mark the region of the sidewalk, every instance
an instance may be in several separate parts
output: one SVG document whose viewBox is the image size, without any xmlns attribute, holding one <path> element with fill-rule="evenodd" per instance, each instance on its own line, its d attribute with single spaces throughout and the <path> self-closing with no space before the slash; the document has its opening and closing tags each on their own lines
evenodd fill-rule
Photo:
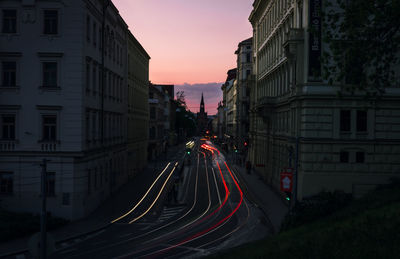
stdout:
<svg viewBox="0 0 400 259">
<path fill-rule="evenodd" d="M 78 221 L 74 221 L 60 228 L 49 232 L 54 238 L 56 243 L 61 241 L 65 241 L 87 235 L 93 232 L 96 232 L 109 226 L 111 220 L 119 216 L 134 204 L 141 199 L 143 194 L 148 186 L 150 186 L 160 171 L 167 163 L 169 156 L 167 155 L 163 157 L 160 157 L 156 163 L 151 164 L 149 163 L 146 169 L 139 173 L 133 178 L 119 188 L 112 196 L 108 198 L 92 213 L 87 217 Z M 8 254 L 28 249 L 29 237 L 21 238 L 2 243 L 0 245 L 0 258 Z M 181 145 L 178 145 L 170 148 L 169 153 L 173 155 L 181 150 L 184 151 Z M 165 161 L 160 161 L 161 158 Z"/>
<path fill-rule="evenodd" d="M 272 233 L 276 233 L 279 232 L 282 223 L 285 217 L 289 210 L 288 205 L 284 202 L 282 197 L 273 190 L 272 187 L 265 183 L 259 174 L 252 170 L 251 174 L 247 174 L 245 167 L 240 165 L 235 164 L 229 160 L 231 166 L 237 174 L 237 175 L 247 197 L 259 207 L 267 217 L 269 221 Z M 231 156 L 226 155 L 226 159 Z"/>
</svg>

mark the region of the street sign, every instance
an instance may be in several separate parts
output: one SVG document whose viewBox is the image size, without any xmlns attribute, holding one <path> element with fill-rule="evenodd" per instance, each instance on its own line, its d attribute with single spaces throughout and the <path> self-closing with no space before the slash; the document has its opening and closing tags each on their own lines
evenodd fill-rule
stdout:
<svg viewBox="0 0 400 259">
<path fill-rule="evenodd" d="M 292 192 L 293 186 L 293 169 L 291 168 L 286 168 L 281 171 L 280 178 L 280 188 L 282 192 Z"/>
</svg>

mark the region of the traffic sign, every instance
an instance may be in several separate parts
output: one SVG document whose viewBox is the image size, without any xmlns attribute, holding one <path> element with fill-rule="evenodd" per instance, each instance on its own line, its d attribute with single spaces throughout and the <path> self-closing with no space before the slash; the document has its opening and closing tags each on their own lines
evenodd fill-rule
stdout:
<svg viewBox="0 0 400 259">
<path fill-rule="evenodd" d="M 282 192 L 292 192 L 293 186 L 293 169 L 291 168 L 286 168 L 281 171 L 280 178 L 280 188 Z"/>
</svg>

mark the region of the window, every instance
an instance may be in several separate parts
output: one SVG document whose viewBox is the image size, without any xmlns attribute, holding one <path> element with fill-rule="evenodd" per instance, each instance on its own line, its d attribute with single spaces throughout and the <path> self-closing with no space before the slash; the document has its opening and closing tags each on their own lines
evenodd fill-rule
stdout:
<svg viewBox="0 0 400 259">
<path fill-rule="evenodd" d="M 98 183 L 97 178 L 97 169 L 95 169 L 93 170 L 94 178 L 94 190 L 97 190 L 97 181 Z"/>
<path fill-rule="evenodd" d="M 97 94 L 96 93 L 97 87 L 97 72 L 96 65 L 93 65 L 92 73 L 92 77 L 93 91 L 93 95 Z"/>
<path fill-rule="evenodd" d="M 15 138 L 15 115 L 2 115 L 2 139 L 14 140 Z"/>
<path fill-rule="evenodd" d="M 250 61 L 250 53 L 247 53 L 246 56 L 246 62 L 249 63 Z"/>
<path fill-rule="evenodd" d="M 42 140 L 45 141 L 56 141 L 56 131 L 57 125 L 56 127 L 57 121 L 57 117 L 53 115 L 44 115 L 42 118 L 42 125 L 43 133 Z"/>
<path fill-rule="evenodd" d="M 156 135 L 156 131 L 155 127 L 151 127 L 150 129 L 149 136 L 150 139 L 155 139 Z"/>
<path fill-rule="evenodd" d="M 247 79 L 250 75 L 251 71 L 250 70 L 246 70 L 246 77 Z"/>
<path fill-rule="evenodd" d="M 91 192 L 91 171 L 89 168 L 87 171 L 88 178 L 87 183 L 88 194 L 92 193 Z"/>
<path fill-rule="evenodd" d="M 57 62 L 44 62 L 42 63 L 43 71 L 43 87 L 57 87 Z"/>
<path fill-rule="evenodd" d="M 86 64 L 86 91 L 89 92 L 90 92 L 90 70 L 91 72 L 90 68 L 90 64 L 88 61 Z"/>
<path fill-rule="evenodd" d="M 349 152 L 345 151 L 341 151 L 340 154 L 340 162 L 343 163 L 348 163 L 349 161 Z"/>
<path fill-rule="evenodd" d="M 367 111 L 359 110 L 357 110 L 357 115 L 356 128 L 357 132 L 366 132 L 367 130 Z"/>
<path fill-rule="evenodd" d="M 86 31 L 87 41 L 90 42 L 90 25 L 91 27 L 90 21 L 90 17 L 88 14 L 86 21 L 87 19 L 86 24 Z"/>
<path fill-rule="evenodd" d="M 96 46 L 97 42 L 97 26 L 95 22 L 93 22 L 93 45 Z"/>
<path fill-rule="evenodd" d="M 16 86 L 16 62 L 14 61 L 4 61 L 6 62 L 2 62 L 2 86 Z"/>
<path fill-rule="evenodd" d="M 13 193 L 13 172 L 0 172 L 0 194 L 8 194 L 8 195 Z"/>
<path fill-rule="evenodd" d="M 91 135 L 92 135 L 91 137 L 93 141 L 96 141 L 97 139 L 97 134 L 96 129 L 97 131 L 96 124 L 96 113 L 92 113 L 92 125 L 91 129 L 92 131 Z"/>
<path fill-rule="evenodd" d="M 70 206 L 70 193 L 63 193 L 62 196 L 62 205 L 68 206 L 69 204 Z"/>
<path fill-rule="evenodd" d="M 341 110 L 340 115 L 340 131 L 350 131 L 351 129 L 351 111 L 349 110 Z"/>
<path fill-rule="evenodd" d="M 44 29 L 43 33 L 46 34 L 51 35 L 58 34 L 58 11 L 56 10 L 44 10 Z"/>
<path fill-rule="evenodd" d="M 16 33 L 17 15 L 17 11 L 15 10 L 3 10 L 3 23 L 2 32 L 5 33 Z"/>
<path fill-rule="evenodd" d="M 365 152 L 356 152 L 356 163 L 364 163 L 365 161 Z"/>
<path fill-rule="evenodd" d="M 155 107 L 151 107 L 150 110 L 150 119 L 156 119 L 156 111 Z"/>
<path fill-rule="evenodd" d="M 55 196 L 55 172 L 47 172 L 46 183 L 46 196 Z"/>
<path fill-rule="evenodd" d="M 86 141 L 89 142 L 90 142 L 90 113 L 88 112 L 86 112 Z"/>
</svg>

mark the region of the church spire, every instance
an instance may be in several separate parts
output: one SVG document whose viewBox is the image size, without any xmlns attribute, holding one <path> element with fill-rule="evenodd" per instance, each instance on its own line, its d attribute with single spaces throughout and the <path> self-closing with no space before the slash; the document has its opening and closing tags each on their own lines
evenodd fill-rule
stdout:
<svg viewBox="0 0 400 259">
<path fill-rule="evenodd" d="M 203 91 L 202 93 L 200 105 L 200 113 L 204 113 L 204 104 Z"/>
</svg>

